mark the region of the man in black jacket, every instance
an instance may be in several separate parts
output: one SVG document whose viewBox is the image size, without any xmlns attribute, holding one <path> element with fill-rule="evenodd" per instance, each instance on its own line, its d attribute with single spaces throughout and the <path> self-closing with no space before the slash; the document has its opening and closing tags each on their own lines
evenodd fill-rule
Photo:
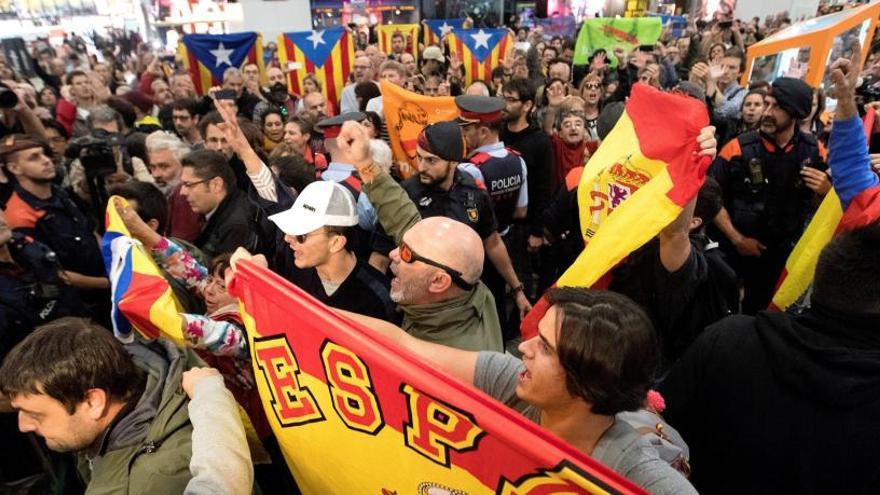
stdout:
<svg viewBox="0 0 880 495">
<path fill-rule="evenodd" d="M 798 316 L 775 312 L 759 312 L 757 316 L 732 316 L 709 328 L 692 346 L 662 384 L 660 389 L 666 400 L 665 418 L 678 429 L 690 446 L 693 471 L 691 479 L 697 489 L 706 493 L 875 493 L 880 479 L 880 456 L 876 447 L 880 439 L 880 278 L 880 222 L 839 235 L 824 248 L 816 268 L 810 309 Z"/>
<path fill-rule="evenodd" d="M 237 188 L 235 175 L 222 154 L 216 151 L 202 150 L 192 152 L 183 157 L 180 185 L 180 192 L 194 212 L 205 215 L 206 223 L 195 244 L 206 256 L 211 257 L 233 251 L 241 245 L 250 251 L 262 251 L 256 226 L 257 210 L 244 193 Z"/>
</svg>

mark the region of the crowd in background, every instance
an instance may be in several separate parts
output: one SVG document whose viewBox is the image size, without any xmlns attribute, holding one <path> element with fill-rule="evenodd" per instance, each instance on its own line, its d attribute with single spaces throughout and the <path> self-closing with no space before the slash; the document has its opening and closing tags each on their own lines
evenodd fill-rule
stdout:
<svg viewBox="0 0 880 495">
<path fill-rule="evenodd" d="M 0 483 L 22 482 L 37 494 L 53 485 L 75 494 L 85 484 L 115 492 L 123 483 L 136 493 L 245 493 L 255 481 L 267 493 L 296 492 L 255 390 L 247 337 L 237 300 L 227 292 L 225 274 L 241 258 L 258 260 L 327 305 L 351 315 L 499 399 L 648 490 L 657 493 L 808 492 L 847 487 L 848 492 L 869 494 L 879 481 L 873 444 L 878 439 L 880 292 L 874 273 L 880 266 L 880 230 L 876 222 L 837 237 L 822 253 L 811 298 L 791 313 L 765 313 L 793 247 L 833 185 L 845 206 L 880 179 L 880 139 L 865 135 L 860 117 L 880 96 L 880 51 L 848 40 L 833 88 L 809 87 L 799 63 L 778 78 L 742 85 L 747 47 L 792 24 L 783 13 L 763 19 L 691 22 L 678 39 L 668 30 L 652 45 L 594 51 L 586 65 L 573 65 L 575 41 L 523 27 L 514 18 L 508 26 L 516 41 L 489 78 L 466 85 L 462 60 L 451 56 L 445 37 L 440 45 L 408 47 L 402 35 L 393 36 L 391 54 L 380 51 L 373 31 L 358 26 L 351 76 L 338 101 L 327 101 L 319 78 L 306 76 L 303 95 L 292 92 L 274 42 L 265 46 L 265 71 L 254 63 L 225 70 L 220 85 L 201 96 L 180 61 L 121 31 L 87 41 L 72 35 L 59 46 L 33 43 L 34 77 L 25 77 L 0 57 L 0 359 L 0 390 L 20 415 L 2 414 L 3 447 Z M 550 289 L 583 250 L 577 188 L 581 171 L 616 123 L 637 83 L 704 102 L 711 118 L 693 148 L 714 159 L 703 187 L 677 219 L 613 270 L 608 291 Z M 158 264 L 181 304 L 188 351 L 157 343 L 123 347 L 111 337 L 111 288 L 99 239 L 111 195 L 126 199 L 110 205 Z M 429 125 L 419 135 L 416 165 L 393 159 L 378 80 L 427 96 L 455 96 L 461 119 Z M 520 341 L 519 323 L 548 288 L 556 311 L 542 318 L 540 338 Z M 254 469 L 232 401 L 246 410 L 266 457 Z M 643 413 L 682 434 L 640 433 L 625 415 Z M 144 441 L 156 442 L 151 459 L 121 467 L 120 459 L 143 459 Z M 57 452 L 75 452 L 87 465 L 76 478 L 70 458 Z M 171 390 L 155 377 L 183 382 L 183 390 Z M 649 400 L 647 390 L 658 389 L 666 401 Z M 835 113 L 824 111 L 829 95 L 837 102 Z M 36 448 L 28 431 L 46 438 Z M 863 71 L 856 56 L 867 50 Z M 158 469 L 168 478 L 146 476 Z"/>
</svg>

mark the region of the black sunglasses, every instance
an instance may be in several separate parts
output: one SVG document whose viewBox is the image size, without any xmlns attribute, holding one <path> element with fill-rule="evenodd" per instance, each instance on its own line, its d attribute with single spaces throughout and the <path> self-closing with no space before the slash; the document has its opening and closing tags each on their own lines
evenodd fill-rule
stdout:
<svg viewBox="0 0 880 495">
<path fill-rule="evenodd" d="M 462 273 L 438 262 L 420 256 L 413 251 L 405 242 L 401 241 L 398 246 L 399 250 L 399 256 L 402 261 L 408 263 L 419 261 L 435 267 L 441 269 L 448 274 L 456 285 L 465 290 L 469 290 L 473 289 L 475 284 L 469 283 L 462 278 Z"/>
</svg>

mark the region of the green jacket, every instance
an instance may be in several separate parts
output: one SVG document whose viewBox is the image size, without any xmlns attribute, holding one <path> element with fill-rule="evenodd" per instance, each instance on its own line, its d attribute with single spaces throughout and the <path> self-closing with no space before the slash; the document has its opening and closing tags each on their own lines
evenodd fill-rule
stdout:
<svg viewBox="0 0 880 495">
<path fill-rule="evenodd" d="M 147 344 L 136 342 L 125 346 L 137 365 L 146 373 L 146 383 L 143 393 L 134 406 L 124 411 L 90 449 L 77 454 L 77 466 L 81 477 L 87 484 L 86 495 L 113 494 L 182 494 L 191 477 L 189 467 L 192 448 L 191 441 L 192 428 L 187 409 L 188 399 L 181 386 L 182 373 L 197 362 L 194 354 L 190 351 L 181 350 L 168 341 L 157 341 Z"/>
<path fill-rule="evenodd" d="M 408 333 L 420 339 L 466 350 L 478 351 L 483 350 L 503 352 L 503 345 L 499 321 L 492 292 L 480 281 L 473 290 L 466 294 L 440 303 L 420 305 L 401 305 L 400 308 L 404 314 L 402 328 Z M 382 172 L 370 183 L 364 183 L 363 189 L 376 211 L 379 221 L 386 232 L 399 243 L 406 231 L 422 219 L 419 211 L 404 189 L 386 173 Z"/>
</svg>

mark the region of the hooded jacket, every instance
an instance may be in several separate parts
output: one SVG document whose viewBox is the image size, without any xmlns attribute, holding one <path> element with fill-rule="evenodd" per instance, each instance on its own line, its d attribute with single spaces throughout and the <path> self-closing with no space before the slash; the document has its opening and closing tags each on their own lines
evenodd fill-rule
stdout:
<svg viewBox="0 0 880 495">
<path fill-rule="evenodd" d="M 701 493 L 875 493 L 880 480 L 880 336 L 880 314 L 844 314 L 823 308 L 814 301 L 811 309 L 797 317 L 782 313 L 760 312 L 756 317 L 734 316 L 713 325 L 692 346 L 660 387 L 668 405 L 664 417 L 680 432 L 691 448 L 692 482 Z"/>
<path fill-rule="evenodd" d="M 77 454 L 77 468 L 87 486 L 86 493 L 90 495 L 107 494 L 139 494 L 182 493 L 191 477 L 189 467 L 192 448 L 191 440 L 192 428 L 187 409 L 188 399 L 181 386 L 182 373 L 195 363 L 193 353 L 182 351 L 166 340 L 145 344 L 136 342 L 125 346 L 136 364 L 146 375 L 146 384 L 141 395 L 134 404 L 123 409 L 111 425 L 91 447 Z"/>
</svg>

